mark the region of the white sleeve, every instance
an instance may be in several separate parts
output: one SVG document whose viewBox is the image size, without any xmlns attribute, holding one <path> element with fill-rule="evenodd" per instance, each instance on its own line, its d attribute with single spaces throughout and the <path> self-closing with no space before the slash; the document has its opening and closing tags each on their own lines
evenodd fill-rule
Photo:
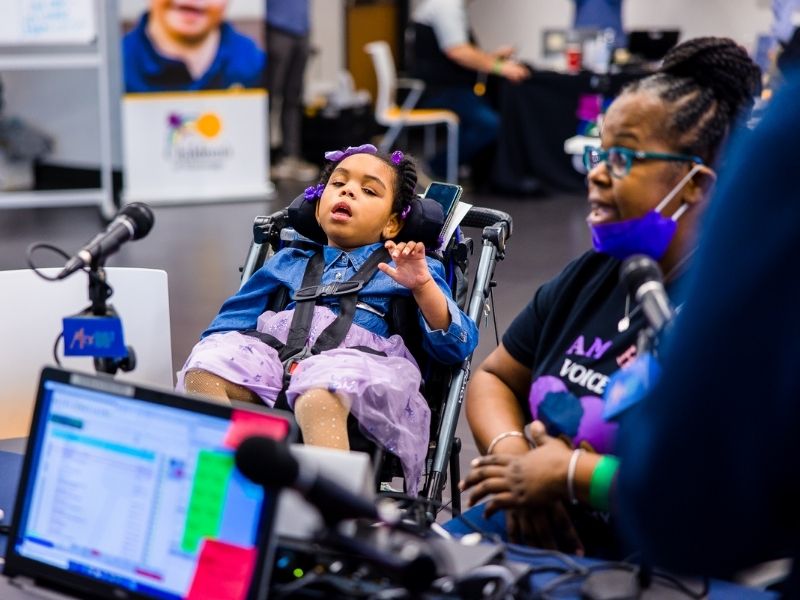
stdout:
<svg viewBox="0 0 800 600">
<path fill-rule="evenodd" d="M 413 20 L 422 24 L 432 27 L 440 47 L 444 51 L 457 46 L 469 43 L 469 37 L 468 32 L 469 28 L 464 0 L 423 0 L 414 13 Z"/>
</svg>

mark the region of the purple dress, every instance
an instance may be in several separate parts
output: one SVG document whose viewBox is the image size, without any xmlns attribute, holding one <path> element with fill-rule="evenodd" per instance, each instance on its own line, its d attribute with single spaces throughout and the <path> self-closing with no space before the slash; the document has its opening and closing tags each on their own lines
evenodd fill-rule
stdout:
<svg viewBox="0 0 800 600">
<path fill-rule="evenodd" d="M 286 393 L 289 405 L 293 407 L 295 398 L 312 389 L 325 389 L 335 393 L 346 402 L 367 437 L 400 458 L 403 467 L 408 493 L 416 495 L 428 447 L 431 414 L 426 401 L 419 391 L 421 380 L 420 369 L 399 335 L 386 338 L 353 324 L 339 347 L 310 357 L 300 362 L 293 375 Z M 196 345 L 178 375 L 177 389 L 184 390 L 185 373 L 194 369 L 202 369 L 248 389 L 260 397 L 266 405 L 272 407 L 282 387 L 283 367 L 276 350 L 252 336 L 244 335 L 236 331 L 210 334 Z M 257 330 L 286 342 L 294 310 L 277 312 L 267 311 L 258 317 Z M 312 345 L 318 336 L 337 316 L 327 307 L 316 306 L 309 340 Z M 387 354 L 382 356 L 356 350 L 351 346 L 364 346 Z"/>
</svg>

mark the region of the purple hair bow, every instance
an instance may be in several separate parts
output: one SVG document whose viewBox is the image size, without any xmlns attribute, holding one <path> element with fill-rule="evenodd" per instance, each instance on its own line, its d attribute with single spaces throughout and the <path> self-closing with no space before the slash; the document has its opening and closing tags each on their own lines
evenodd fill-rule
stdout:
<svg viewBox="0 0 800 600">
<path fill-rule="evenodd" d="M 334 162 L 338 162 L 349 156 L 360 153 L 375 154 L 378 152 L 377 148 L 371 144 L 364 144 L 354 147 L 348 147 L 344 150 L 329 151 L 324 154 L 325 159 Z"/>
<path fill-rule="evenodd" d="M 314 201 L 321 196 L 325 188 L 325 183 L 320 183 L 315 186 L 311 186 L 307 187 L 304 191 L 304 197 L 305 201 L 310 202 Z"/>
</svg>

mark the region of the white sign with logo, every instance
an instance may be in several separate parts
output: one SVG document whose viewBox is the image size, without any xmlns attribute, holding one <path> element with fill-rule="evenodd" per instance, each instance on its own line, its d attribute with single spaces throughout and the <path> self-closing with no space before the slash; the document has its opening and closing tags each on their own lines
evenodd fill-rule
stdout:
<svg viewBox="0 0 800 600">
<path fill-rule="evenodd" d="M 169 202 L 191 202 L 260 199 L 269 198 L 275 189 L 268 179 L 267 126 L 267 93 L 263 90 L 239 89 L 233 90 L 131 94 L 124 95 L 123 103 L 124 201 Z"/>
</svg>

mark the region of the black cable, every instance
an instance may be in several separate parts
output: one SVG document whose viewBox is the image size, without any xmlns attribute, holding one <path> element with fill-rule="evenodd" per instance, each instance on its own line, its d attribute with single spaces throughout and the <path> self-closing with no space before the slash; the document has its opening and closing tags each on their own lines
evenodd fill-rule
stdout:
<svg viewBox="0 0 800 600">
<path fill-rule="evenodd" d="M 619 570 L 636 574 L 640 569 L 640 565 L 623 562 L 603 562 L 587 567 L 581 567 L 583 572 L 572 570 L 563 573 L 544 585 L 539 591 L 539 597 L 543 600 L 549 600 L 550 595 L 565 585 L 571 583 L 580 578 L 584 579 L 597 572 Z M 709 588 L 709 581 L 707 577 L 702 578 L 702 587 L 697 591 L 692 589 L 675 576 L 658 571 L 652 571 L 652 577 L 653 581 L 669 587 L 691 599 L 698 600 L 707 597 Z"/>
<path fill-rule="evenodd" d="M 656 579 L 661 580 L 665 583 L 671 585 L 678 591 L 686 595 L 691 598 L 698 600 L 704 598 L 708 595 L 710 584 L 709 578 L 704 576 L 701 579 L 702 586 L 699 591 L 695 591 L 677 577 L 668 573 L 658 571 L 654 571 L 652 575 Z"/>
<path fill-rule="evenodd" d="M 455 518 L 462 522 L 475 532 L 479 533 L 493 543 L 501 545 L 505 548 L 507 544 L 498 534 L 486 531 L 462 513 Z"/>
<path fill-rule="evenodd" d="M 633 573 L 639 572 L 640 565 L 630 562 L 637 554 L 632 554 L 622 561 L 607 561 L 588 566 L 582 565 L 570 556 L 558 551 L 542 549 L 505 542 L 498 534 L 487 531 L 462 513 L 455 518 L 490 541 L 501 546 L 505 552 L 532 558 L 549 558 L 560 562 L 563 567 L 556 564 L 532 566 L 528 575 L 534 575 L 550 572 L 557 572 L 557 576 L 542 587 L 533 597 L 547 600 L 563 586 L 585 578 L 596 572 L 606 570 L 622 570 Z M 708 578 L 702 578 L 703 587 L 699 590 L 694 590 L 678 578 L 669 574 L 657 570 L 652 573 L 653 579 L 664 585 L 668 586 L 694 600 L 698 600 L 708 595 L 709 583 Z M 414 497 L 398 492 L 381 492 L 379 496 L 403 501 L 412 505 L 433 506 L 435 510 L 446 510 L 452 513 L 450 502 L 445 503 L 420 497 Z"/>
<path fill-rule="evenodd" d="M 432 499 L 428 499 L 420 496 L 411 496 L 401 492 L 389 491 L 388 490 L 378 492 L 378 497 L 393 499 L 408 503 L 412 505 L 420 505 L 425 508 L 431 506 L 437 511 L 445 510 L 452 513 L 452 507 L 448 506 L 452 503 L 452 498 L 446 503 Z"/>
<path fill-rule="evenodd" d="M 56 338 L 53 347 L 53 357 L 55 362 L 57 366 L 62 367 L 61 363 L 57 353 L 58 343 L 63 337 L 63 330 Z"/>
<path fill-rule="evenodd" d="M 551 598 L 551 594 L 564 585 L 586 575 L 572 571 L 567 571 L 556 577 L 545 585 L 533 596 L 542 600 L 548 600 Z"/>
<path fill-rule="evenodd" d="M 33 261 L 33 253 L 37 250 L 41 248 L 50 250 L 61 256 L 67 261 L 71 257 L 63 250 L 49 243 L 38 242 L 30 245 L 26 251 L 26 260 L 29 267 L 36 275 L 45 280 L 51 282 L 59 281 L 58 276 L 54 277 L 50 277 L 41 272 L 36 266 Z M 56 337 L 52 351 L 54 360 L 57 366 L 61 367 L 62 365 L 57 353 L 58 343 L 63 337 L 63 331 Z"/>
<path fill-rule="evenodd" d="M 493 289 L 491 286 L 489 291 L 490 299 L 490 309 L 492 314 L 493 324 L 496 342 L 496 345 L 499 346 L 500 342 L 498 329 L 496 317 L 495 307 L 493 293 Z"/>
<path fill-rule="evenodd" d="M 274 593 L 274 598 L 279 598 L 288 597 L 298 592 L 304 588 L 308 587 L 317 582 L 320 578 L 316 573 L 309 573 L 301 578 L 289 583 L 276 586 L 270 591 L 272 596 Z"/>
<path fill-rule="evenodd" d="M 51 282 L 58 281 L 59 277 L 50 277 L 40 272 L 33 262 L 33 253 L 37 250 L 41 248 L 50 250 L 61 256 L 66 260 L 69 260 L 70 256 L 58 247 L 48 243 L 39 242 L 29 245 L 26 251 L 26 258 L 28 266 L 36 275 L 45 280 Z"/>
<path fill-rule="evenodd" d="M 452 495 L 449 501 L 445 503 L 439 502 L 435 503 L 437 504 L 436 508 L 437 512 L 443 510 L 445 510 L 451 514 L 452 514 L 453 510 L 452 506 L 449 506 L 452 504 L 453 500 Z"/>
<path fill-rule="evenodd" d="M 508 550 L 514 553 L 535 558 L 550 558 L 558 560 L 565 564 L 568 568 L 578 573 L 588 573 L 590 569 L 580 564 L 568 555 L 558 551 L 537 548 L 510 543 L 504 544 Z"/>
</svg>

